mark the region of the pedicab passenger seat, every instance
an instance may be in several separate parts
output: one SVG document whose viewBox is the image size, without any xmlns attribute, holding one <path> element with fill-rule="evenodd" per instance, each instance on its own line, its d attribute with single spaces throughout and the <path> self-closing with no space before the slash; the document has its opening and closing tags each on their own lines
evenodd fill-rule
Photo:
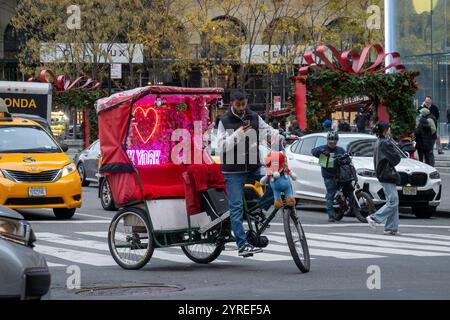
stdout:
<svg viewBox="0 0 450 320">
<path fill-rule="evenodd" d="M 141 167 L 137 168 L 139 173 L 143 191 L 143 199 L 149 200 L 167 198 L 185 198 L 185 193 L 183 175 L 186 165 L 180 164 L 166 163 L 168 164 L 162 164 L 155 166 Z"/>
</svg>

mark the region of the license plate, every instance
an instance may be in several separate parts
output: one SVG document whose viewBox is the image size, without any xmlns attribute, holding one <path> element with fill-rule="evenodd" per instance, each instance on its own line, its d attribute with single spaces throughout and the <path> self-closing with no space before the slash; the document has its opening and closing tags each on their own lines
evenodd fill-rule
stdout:
<svg viewBox="0 0 450 320">
<path fill-rule="evenodd" d="M 29 187 L 28 191 L 29 195 L 29 197 L 45 197 L 46 195 L 46 188 L 44 187 Z"/>
<path fill-rule="evenodd" d="M 403 194 L 406 195 L 417 195 L 417 188 L 415 187 L 403 187 Z"/>
</svg>

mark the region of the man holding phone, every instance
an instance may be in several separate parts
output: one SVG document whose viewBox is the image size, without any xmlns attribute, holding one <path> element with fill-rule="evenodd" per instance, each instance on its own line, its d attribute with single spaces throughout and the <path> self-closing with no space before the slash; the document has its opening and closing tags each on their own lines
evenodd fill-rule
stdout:
<svg viewBox="0 0 450 320">
<path fill-rule="evenodd" d="M 279 133 L 279 131 L 272 128 L 255 112 L 247 108 L 248 102 L 246 94 L 242 91 L 235 90 L 231 96 L 230 109 L 222 116 L 218 128 L 218 147 L 221 155 L 222 171 L 224 175 L 226 184 L 230 212 L 231 226 L 238 246 L 239 256 L 249 257 L 256 253 L 262 252 L 262 249 L 253 246 L 248 243 L 245 231 L 243 225 L 243 198 L 244 186 L 248 179 L 260 180 L 264 174 L 261 164 L 259 152 L 259 146 L 264 140 L 270 141 L 272 148 L 284 139 Z M 264 201 L 273 197 L 272 191 L 269 186 L 266 192 L 260 201 Z"/>
</svg>

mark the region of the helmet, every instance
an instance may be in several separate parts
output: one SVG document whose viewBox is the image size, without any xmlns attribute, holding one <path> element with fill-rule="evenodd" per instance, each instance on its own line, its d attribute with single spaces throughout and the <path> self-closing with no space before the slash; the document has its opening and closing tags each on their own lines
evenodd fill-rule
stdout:
<svg viewBox="0 0 450 320">
<path fill-rule="evenodd" d="M 337 143 L 339 139 L 339 137 L 338 133 L 334 131 L 330 131 L 329 133 L 328 131 L 327 138 L 327 142 L 333 142 Z"/>
</svg>

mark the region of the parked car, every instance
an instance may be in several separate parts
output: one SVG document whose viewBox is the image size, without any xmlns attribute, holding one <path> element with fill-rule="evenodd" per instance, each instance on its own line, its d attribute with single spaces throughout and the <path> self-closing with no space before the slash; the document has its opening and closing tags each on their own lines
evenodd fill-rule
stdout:
<svg viewBox="0 0 450 320">
<path fill-rule="evenodd" d="M 80 180 L 75 166 L 64 152 L 68 149 L 67 145 L 60 144 L 46 131 L 39 124 L 34 121 L 23 118 L 9 117 L 1 117 L 0 122 L 0 204 L 13 209 L 52 208 L 56 217 L 63 219 L 70 219 L 75 213 L 76 209 L 82 206 L 82 197 Z"/>
<path fill-rule="evenodd" d="M 398 151 L 402 157 L 400 164 L 395 166 L 401 177 L 401 183 L 398 188 L 400 207 L 411 207 L 414 214 L 420 218 L 428 218 L 435 212 L 441 198 L 441 181 L 440 176 L 436 169 L 424 163 L 411 159 L 399 149 Z M 326 189 L 322 178 L 318 159 L 311 155 L 311 150 L 318 146 L 326 144 L 326 133 L 317 133 L 304 136 L 287 148 L 286 153 L 290 168 L 297 174 L 298 178 L 293 184 L 294 191 L 296 198 L 316 202 L 325 203 Z M 381 185 L 378 181 L 374 170 L 373 155 L 376 138 L 368 134 L 352 133 L 341 133 L 338 144 L 352 155 L 354 165 L 357 171 L 359 184 L 370 194 L 376 206 L 382 206 L 385 201 L 385 196 Z"/>
<path fill-rule="evenodd" d="M 47 264 L 44 257 L 33 250 L 33 243 L 37 240 L 29 223 L 17 212 L 4 206 L 0 206 L 0 299 L 4 298 L 21 299 L 39 299 L 48 293 L 50 288 L 51 278 Z"/>
<path fill-rule="evenodd" d="M 96 140 L 87 148 L 83 150 L 80 154 L 76 155 L 74 159 L 74 163 L 76 163 L 79 174 L 81 180 L 82 186 L 88 186 L 92 182 L 99 183 L 99 191 L 98 195 L 101 201 L 102 206 L 105 210 L 112 211 L 117 209 L 114 202 L 107 180 L 104 176 L 99 173 L 99 169 L 101 166 L 101 160 L 100 145 L 99 140 Z"/>
</svg>

